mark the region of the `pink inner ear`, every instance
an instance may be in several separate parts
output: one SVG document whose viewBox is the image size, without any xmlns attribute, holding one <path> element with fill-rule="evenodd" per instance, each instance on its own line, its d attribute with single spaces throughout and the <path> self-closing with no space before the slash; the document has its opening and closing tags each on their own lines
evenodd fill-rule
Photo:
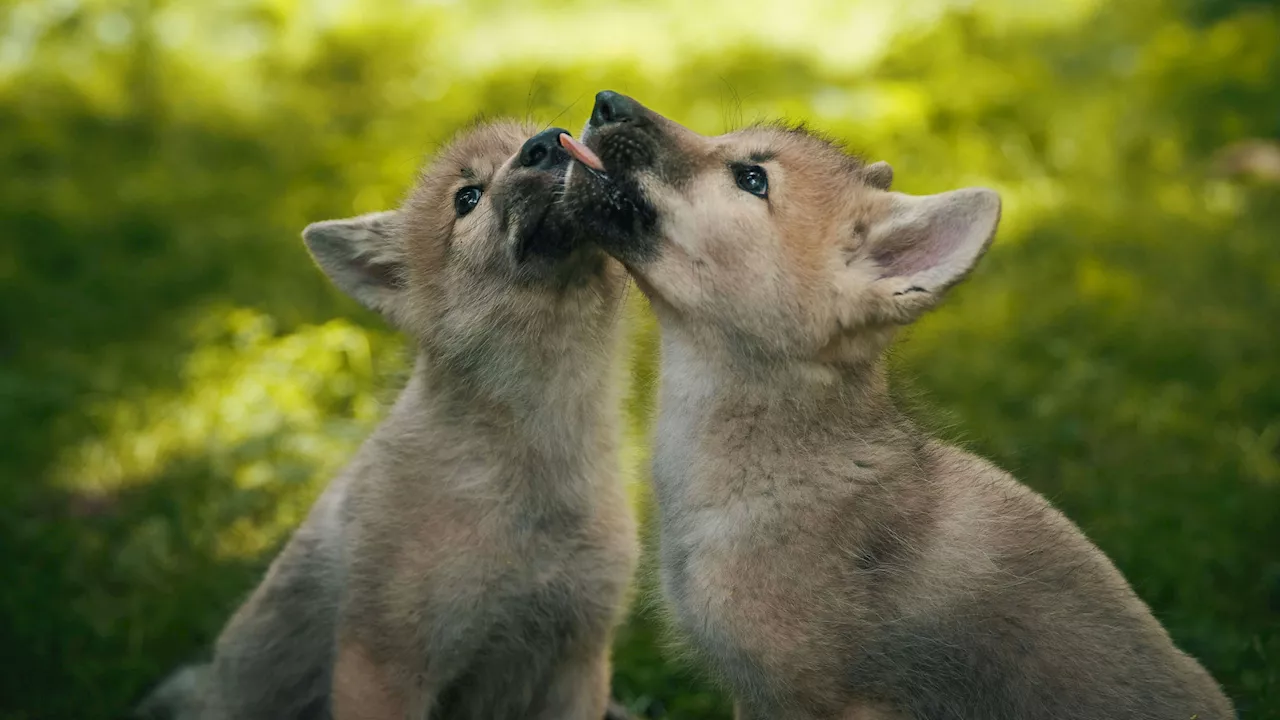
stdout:
<svg viewBox="0 0 1280 720">
<path fill-rule="evenodd" d="M 941 265 L 956 249 L 957 241 L 964 235 L 955 228 L 943 227 L 933 227 L 926 225 L 903 228 L 891 239 L 886 239 L 886 245 L 875 252 L 873 258 L 882 270 L 881 277 L 902 277 L 912 275 Z"/>
</svg>

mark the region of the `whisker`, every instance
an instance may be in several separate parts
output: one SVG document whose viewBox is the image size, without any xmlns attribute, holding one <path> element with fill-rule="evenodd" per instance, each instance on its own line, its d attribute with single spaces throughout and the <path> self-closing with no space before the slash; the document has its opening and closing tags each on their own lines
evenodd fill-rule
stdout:
<svg viewBox="0 0 1280 720">
<path fill-rule="evenodd" d="M 580 102 L 585 94 L 583 93 L 569 105 L 564 108 L 551 119 L 543 129 L 544 130 L 548 129 L 561 117 Z"/>
</svg>

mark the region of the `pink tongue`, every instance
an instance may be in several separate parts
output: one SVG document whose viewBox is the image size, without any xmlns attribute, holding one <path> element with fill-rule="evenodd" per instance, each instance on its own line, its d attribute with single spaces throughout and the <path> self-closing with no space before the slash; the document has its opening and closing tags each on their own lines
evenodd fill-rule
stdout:
<svg viewBox="0 0 1280 720">
<path fill-rule="evenodd" d="M 563 148 L 574 158 L 588 167 L 601 172 L 605 172 L 605 167 L 603 163 L 597 155 L 585 145 L 566 133 L 562 133 L 559 137 L 559 141 Z"/>
</svg>

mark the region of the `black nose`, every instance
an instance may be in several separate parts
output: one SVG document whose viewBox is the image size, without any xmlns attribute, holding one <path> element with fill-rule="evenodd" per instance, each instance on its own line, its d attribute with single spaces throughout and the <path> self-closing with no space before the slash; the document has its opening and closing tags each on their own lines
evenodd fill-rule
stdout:
<svg viewBox="0 0 1280 720">
<path fill-rule="evenodd" d="M 559 140 L 560 135 L 568 132 L 563 128 L 554 127 L 537 134 L 527 140 L 520 151 L 519 162 L 522 167 L 548 170 L 568 163 L 570 159 L 569 155 L 561 146 Z"/>
<path fill-rule="evenodd" d="M 636 114 L 636 103 L 628 97 L 608 90 L 597 93 L 592 114 L 589 121 L 590 125 L 598 127 L 614 123 L 628 122 L 634 119 Z"/>
</svg>

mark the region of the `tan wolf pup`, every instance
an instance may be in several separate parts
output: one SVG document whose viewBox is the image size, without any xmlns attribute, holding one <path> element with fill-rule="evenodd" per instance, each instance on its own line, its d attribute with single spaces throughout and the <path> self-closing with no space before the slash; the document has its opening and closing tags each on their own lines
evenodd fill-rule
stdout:
<svg viewBox="0 0 1280 720">
<path fill-rule="evenodd" d="M 741 718 L 1039 720 L 1082 719 L 1220 720 L 1234 716 L 1231 704 L 1207 671 L 1180 650 L 1108 559 L 1045 500 L 991 463 L 926 436 L 893 406 L 882 357 L 897 327 L 915 320 L 969 272 L 994 237 L 1002 206 L 996 192 L 973 188 L 918 198 L 889 191 L 893 171 L 882 162 L 867 167 L 832 144 L 801 130 L 762 126 L 717 137 L 701 136 L 614 92 L 598 94 L 583 144 L 561 139 L 578 160 L 568 175 L 566 197 L 585 229 L 628 267 L 651 302 L 661 327 L 661 382 L 652 469 L 660 512 L 662 582 L 679 627 L 732 692 Z"/>
<path fill-rule="evenodd" d="M 211 664 L 179 671 L 143 704 L 142 715 L 208 720 L 367 719 L 598 720 L 605 716 L 610 676 L 609 647 L 637 554 L 633 515 L 619 477 L 617 419 L 619 415 L 618 328 L 626 274 L 615 261 L 577 236 L 556 204 L 569 158 L 556 141 L 560 128 L 530 136 L 530 128 L 499 121 L 464 133 L 430 163 L 402 209 L 310 225 L 303 236 L 317 263 L 340 288 L 411 335 L 419 350 L 412 376 L 386 418 L 315 504 L 307 519 L 221 634 Z"/>
</svg>

